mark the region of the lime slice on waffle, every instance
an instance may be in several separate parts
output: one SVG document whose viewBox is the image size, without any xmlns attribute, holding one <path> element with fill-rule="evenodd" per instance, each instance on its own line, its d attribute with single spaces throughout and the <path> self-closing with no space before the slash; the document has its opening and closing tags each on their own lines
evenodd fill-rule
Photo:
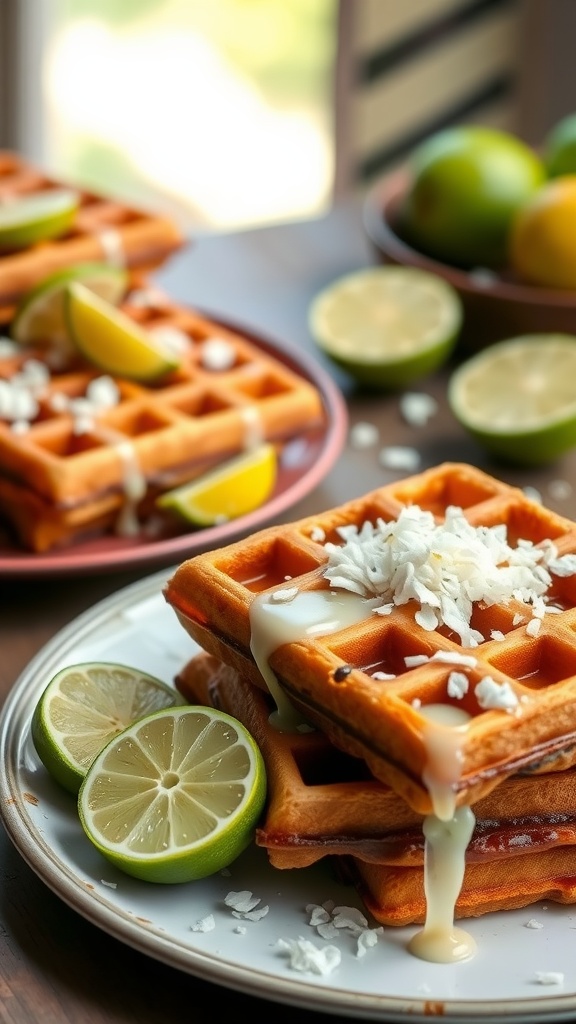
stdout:
<svg viewBox="0 0 576 1024">
<path fill-rule="evenodd" d="M 70 189 L 59 188 L 19 197 L 0 205 L 0 250 L 4 251 L 19 250 L 45 240 L 62 236 L 72 227 L 80 200 L 78 193 Z"/>
<path fill-rule="evenodd" d="M 183 699 L 174 689 L 149 674 L 123 665 L 97 662 L 80 664 L 65 668 L 56 674 L 43 692 L 34 710 L 31 729 L 34 744 L 41 761 L 55 780 L 72 793 L 77 793 L 88 768 L 99 751 L 116 735 L 133 722 L 158 709 L 181 704 Z"/>
<path fill-rule="evenodd" d="M 65 320 L 64 299 L 67 286 L 73 282 L 80 282 L 87 288 L 115 306 L 121 301 L 127 289 L 128 277 L 126 270 L 101 263 L 85 263 L 53 273 L 45 278 L 20 300 L 10 327 L 10 333 L 13 339 L 21 343 L 62 348 L 67 349 L 70 345 L 69 336 Z"/>
<path fill-rule="evenodd" d="M 364 269 L 338 279 L 317 295 L 309 310 L 309 329 L 318 346 L 336 363 L 345 368 L 358 383 L 371 388 L 398 389 L 436 369 L 448 359 L 455 345 L 464 318 L 458 293 L 439 276 L 411 267 L 382 266 Z"/>
<path fill-rule="evenodd" d="M 489 451 L 508 462 L 527 465 L 544 464 L 553 461 L 576 444 L 576 336 L 556 334 L 537 334 L 522 336 L 493 344 L 464 363 L 453 373 L 448 386 L 448 400 L 454 415 L 461 425 Z"/>
<path fill-rule="evenodd" d="M 157 500 L 158 507 L 172 512 L 194 525 L 206 527 L 245 515 L 264 504 L 273 491 L 277 474 L 277 455 L 273 444 L 263 444 L 230 460 L 192 482 L 162 494 Z"/>
<path fill-rule="evenodd" d="M 79 282 L 74 282 L 67 287 L 64 301 L 66 325 L 71 339 L 78 350 L 90 363 L 113 375 L 141 381 L 154 380 L 177 368 L 180 361 L 178 354 L 158 338 L 154 337 L 122 311 L 103 299 Z"/>
<path fill-rule="evenodd" d="M 149 882 L 178 883 L 206 877 L 228 867 L 251 841 L 266 798 L 266 776 L 263 758 L 252 736 L 237 720 L 213 708 L 188 706 L 156 712 L 125 730 L 98 754 L 87 773 L 79 793 L 78 812 L 86 835 L 103 856 L 124 872 Z"/>
</svg>

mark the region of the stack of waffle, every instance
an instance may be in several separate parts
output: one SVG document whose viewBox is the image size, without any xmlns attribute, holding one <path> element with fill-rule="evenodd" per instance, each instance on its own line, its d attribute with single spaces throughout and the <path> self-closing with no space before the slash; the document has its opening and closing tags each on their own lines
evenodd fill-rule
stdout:
<svg viewBox="0 0 576 1024">
<path fill-rule="evenodd" d="M 184 561 L 168 583 L 164 594 L 186 630 L 205 651 L 181 671 L 179 685 L 189 699 L 219 705 L 247 724 L 260 744 L 268 767 L 269 802 L 256 839 L 277 868 L 302 867 L 329 855 L 351 876 L 371 912 L 381 923 L 401 925 L 425 920 L 422 821 L 435 809 L 438 791 L 456 807 L 471 803 L 477 822 L 467 850 L 464 882 L 454 910 L 460 918 L 526 905 L 542 899 L 576 902 L 575 793 L 576 777 L 576 611 L 576 525 L 526 498 L 524 494 L 468 466 L 447 464 L 383 488 L 360 499 L 286 527 L 268 528 L 249 540 Z M 301 593 L 337 591 L 342 581 L 328 566 L 339 565 L 336 549 L 359 539 L 365 523 L 395 524 L 416 510 L 440 526 L 451 522 L 458 544 L 465 534 L 456 511 L 488 545 L 506 541 L 524 568 L 536 555 L 538 596 L 515 571 L 513 593 L 471 602 L 469 629 L 439 614 L 435 629 L 422 602 L 397 596 L 378 612 L 372 600 L 357 621 L 319 633 L 293 625 L 265 649 L 278 690 L 268 691 L 253 634 L 256 608 L 296 605 Z M 279 695 L 284 695 L 308 725 L 278 728 Z M 429 717 L 430 707 L 466 714 L 467 728 L 455 730 Z"/>
</svg>

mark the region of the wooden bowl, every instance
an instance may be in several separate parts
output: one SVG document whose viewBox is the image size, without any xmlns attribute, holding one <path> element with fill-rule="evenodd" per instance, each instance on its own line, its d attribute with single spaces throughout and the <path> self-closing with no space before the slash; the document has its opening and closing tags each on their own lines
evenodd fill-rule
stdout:
<svg viewBox="0 0 576 1024">
<path fill-rule="evenodd" d="M 465 318 L 459 344 L 460 351 L 467 354 L 478 350 L 496 341 L 524 334 L 541 333 L 563 333 L 576 334 L 576 292 L 529 286 L 514 279 L 512 273 L 497 274 L 482 270 L 468 271 L 442 263 L 417 251 L 401 238 L 394 227 L 398 219 L 397 212 L 407 185 L 407 173 L 400 171 L 375 183 L 366 195 L 363 206 L 363 218 L 364 228 L 374 248 L 377 257 L 381 262 L 416 267 L 438 274 L 454 286 L 463 301 Z"/>
</svg>

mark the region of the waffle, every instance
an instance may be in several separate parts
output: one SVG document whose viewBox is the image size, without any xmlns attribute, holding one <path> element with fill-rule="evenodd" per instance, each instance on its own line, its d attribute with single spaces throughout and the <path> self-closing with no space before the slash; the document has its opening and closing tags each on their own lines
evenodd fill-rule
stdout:
<svg viewBox="0 0 576 1024">
<path fill-rule="evenodd" d="M 175 224 L 168 218 L 143 211 L 85 190 L 75 189 L 81 200 L 72 231 L 63 237 L 39 243 L 24 250 L 0 255 L 0 307 L 10 308 L 18 299 L 49 274 L 82 262 L 102 261 L 115 263 L 130 269 L 149 270 L 159 265 L 183 244 L 184 238 Z M 7 202 L 15 198 L 62 187 L 63 183 L 45 174 L 15 153 L 0 150 L 0 202 Z"/>
<path fill-rule="evenodd" d="M 38 397 L 39 413 L 23 434 L 0 420 L 0 509 L 16 530 L 23 545 L 38 552 L 66 543 L 87 531 L 109 529 L 127 508 L 133 475 L 144 481 L 144 495 L 138 497 L 140 515 L 145 515 L 157 494 L 190 479 L 262 438 L 281 444 L 286 438 L 323 422 L 322 399 L 314 386 L 240 332 L 228 329 L 189 309 L 180 307 L 152 291 L 143 304 L 141 292 L 129 295 L 123 309 L 148 331 L 176 331 L 184 347 L 179 368 L 149 387 L 118 378 L 119 401 L 99 414 L 91 428 L 80 434 L 69 410 L 60 411 L 62 394 L 71 400 L 85 395 L 89 384 L 103 375 L 94 368 L 79 363 L 54 372 Z M 33 356 L 45 362 L 46 352 L 21 351 L 0 360 L 0 379 L 10 380 Z M 225 342 L 232 361 L 228 368 L 215 370 L 206 361 L 204 343 L 217 338 Z"/>
<path fill-rule="evenodd" d="M 571 569 L 565 576 L 549 574 L 545 608 L 554 607 L 556 614 L 543 614 L 534 625 L 534 606 L 516 598 L 489 604 L 482 600 L 473 604 L 471 625 L 484 640 L 467 647 L 447 624 L 435 629 L 425 628 L 414 619 L 419 602 L 412 600 L 381 615 L 366 607 L 357 623 L 322 636 L 304 632 L 306 623 L 270 644 L 267 660 L 281 694 L 340 749 L 365 761 L 374 777 L 394 789 L 418 814 L 438 813 L 439 799 L 449 803 L 439 816 L 450 816 L 454 806 L 476 803 L 502 781 L 521 770 L 562 770 L 573 764 L 576 738 L 576 647 L 576 577 Z M 342 546 L 341 529 L 378 521 L 393 525 L 407 508 L 425 510 L 442 523 L 454 507 L 461 509 L 470 526 L 505 529 L 510 545 L 525 550 L 527 545 L 550 549 L 550 540 L 563 558 L 576 550 L 576 525 L 529 500 L 523 493 L 467 465 L 447 464 L 392 484 L 327 512 L 284 526 L 267 528 L 248 540 L 182 562 L 165 588 L 165 595 L 184 627 L 198 644 L 261 688 L 267 688 L 251 649 L 253 613 L 259 598 L 273 603 L 288 592 L 328 591 L 326 541 Z M 460 732 L 429 720 L 429 705 L 472 716 Z M 508 710 L 484 706 L 478 685 L 488 679 L 500 693 L 508 692 L 515 705 Z M 455 669 L 467 677 L 468 692 L 450 696 L 448 684 Z M 415 666 L 405 661 L 415 656 L 424 663 Z M 471 659 L 464 668 L 453 661 Z M 394 678 L 378 679 L 380 672 Z"/>
<path fill-rule="evenodd" d="M 265 760 L 268 783 L 268 804 L 256 833 L 256 843 L 266 849 L 271 865 L 279 869 L 304 868 L 328 856 L 343 878 L 353 883 L 375 919 L 390 926 L 424 922 L 425 917 L 423 820 L 390 789 L 371 776 L 363 762 L 339 752 L 320 731 L 280 733 L 269 722 L 271 699 L 231 668 L 202 652 L 183 667 L 177 679 L 178 688 L 190 702 L 216 706 L 243 722 L 257 741 Z M 456 906 L 457 917 L 479 916 L 492 911 L 526 906 L 543 898 L 568 903 L 576 902 L 576 769 L 534 776 L 509 778 L 475 805 L 476 825 L 466 853 L 464 881 Z"/>
</svg>

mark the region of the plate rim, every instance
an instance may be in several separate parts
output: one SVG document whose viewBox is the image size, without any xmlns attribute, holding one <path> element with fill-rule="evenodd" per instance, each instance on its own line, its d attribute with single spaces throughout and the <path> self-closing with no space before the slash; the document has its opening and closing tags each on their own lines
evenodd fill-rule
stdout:
<svg viewBox="0 0 576 1024">
<path fill-rule="evenodd" d="M 128 585 L 101 600 L 72 620 L 55 634 L 33 657 L 14 684 L 0 713 L 0 761 L 5 768 L 0 777 L 0 818 L 13 845 L 36 875 L 66 904 L 90 922 L 118 940 L 152 958 L 216 985 L 270 1001 L 310 1010 L 392 1022 L 405 1015 L 416 1024 L 426 1024 L 437 1005 L 424 997 L 409 999 L 384 994 L 378 995 L 315 985 L 297 978 L 272 975 L 257 968 L 249 968 L 224 957 L 218 959 L 200 949 L 191 949 L 138 922 L 119 907 L 114 908 L 97 892 L 83 888 L 81 880 L 66 867 L 33 828 L 17 783 L 17 753 L 23 740 L 18 728 L 19 718 L 32 713 L 42 666 L 64 656 L 127 605 L 161 597 L 163 585 L 174 568 L 169 567 Z M 498 1021 L 514 1024 L 572 1020 L 576 1007 L 576 994 L 558 994 L 550 997 L 489 1000 L 480 1004 L 477 999 L 456 999 L 442 1001 L 442 1014 L 453 1022 Z"/>
<path fill-rule="evenodd" d="M 98 548 L 82 551 L 83 543 L 40 554 L 18 549 L 10 550 L 0 548 L 0 572 L 3 577 L 14 579 L 49 578 L 57 572 L 59 576 L 100 575 L 114 571 L 149 569 L 240 539 L 247 531 L 261 528 L 309 494 L 324 478 L 336 462 L 345 444 L 349 419 L 347 405 L 342 391 L 326 369 L 309 353 L 299 345 L 293 350 L 266 332 L 237 320 L 194 307 L 215 324 L 243 334 L 251 343 L 279 360 L 318 389 L 323 405 L 325 424 L 321 434 L 322 442 L 317 456 L 305 472 L 254 512 L 195 533 L 183 533 L 173 537 L 137 546 L 115 547 L 105 552 Z M 305 430 L 295 436 L 305 436 Z"/>
</svg>

